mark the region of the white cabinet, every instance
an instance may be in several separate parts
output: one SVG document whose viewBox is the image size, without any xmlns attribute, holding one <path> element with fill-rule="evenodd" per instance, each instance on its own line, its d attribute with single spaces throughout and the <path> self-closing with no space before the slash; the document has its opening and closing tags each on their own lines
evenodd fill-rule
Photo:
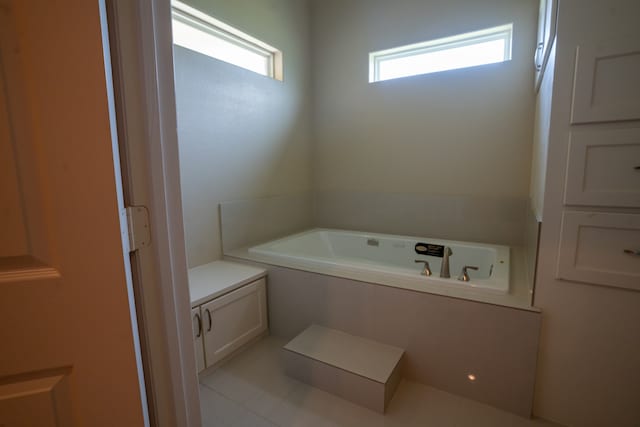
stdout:
<svg viewBox="0 0 640 427">
<path fill-rule="evenodd" d="M 577 48 L 571 108 L 568 155 L 557 272 L 556 277 L 560 279 L 640 291 L 640 214 L 637 209 L 640 205 L 640 128 L 634 123 L 607 123 L 640 119 L 640 43 L 636 37 L 596 40 L 583 39 Z M 579 205 L 581 211 L 574 210 Z"/>
<path fill-rule="evenodd" d="M 534 59 L 535 71 L 535 87 L 537 92 L 540 85 L 549 57 L 551 50 L 551 46 L 556 33 L 557 13 L 557 0 L 540 0 L 539 9 L 537 42 Z"/>
<path fill-rule="evenodd" d="M 217 298 L 201 306 L 201 310 L 203 314 L 204 332 L 204 352 L 206 356 L 206 367 L 210 367 L 243 345 L 264 332 L 267 328 L 266 299 L 266 282 L 264 278 L 254 282 L 223 296 Z"/>
<path fill-rule="evenodd" d="M 212 263 L 197 267 L 189 271 L 189 286 L 191 295 L 194 342 L 198 372 L 209 368 L 267 331 L 266 270 L 224 261 L 217 261 Z"/>
</svg>

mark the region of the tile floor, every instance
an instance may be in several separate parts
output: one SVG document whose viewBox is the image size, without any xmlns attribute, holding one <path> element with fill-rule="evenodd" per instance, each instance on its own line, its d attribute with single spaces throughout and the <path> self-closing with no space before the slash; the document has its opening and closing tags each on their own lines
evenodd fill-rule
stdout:
<svg viewBox="0 0 640 427">
<path fill-rule="evenodd" d="M 204 427 L 291 427 L 295 426 L 308 427 L 342 426 L 355 427 L 399 426 L 442 427 L 549 427 L 557 425 L 538 420 L 528 420 L 477 402 L 454 395 L 414 382 L 403 380 L 388 408 L 386 414 L 382 415 L 287 377 L 283 371 L 280 359 L 280 350 L 285 341 L 274 337 L 267 337 L 240 354 L 200 381 L 201 408 Z"/>
</svg>

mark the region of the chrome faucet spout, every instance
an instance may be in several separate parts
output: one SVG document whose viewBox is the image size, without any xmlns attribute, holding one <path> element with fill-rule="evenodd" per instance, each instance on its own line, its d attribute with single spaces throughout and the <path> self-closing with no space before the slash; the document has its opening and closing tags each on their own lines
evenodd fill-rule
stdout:
<svg viewBox="0 0 640 427">
<path fill-rule="evenodd" d="M 454 254 L 453 253 L 450 247 L 446 246 L 444 250 L 443 258 L 441 266 L 440 274 L 440 278 L 450 278 L 449 257 Z"/>
</svg>

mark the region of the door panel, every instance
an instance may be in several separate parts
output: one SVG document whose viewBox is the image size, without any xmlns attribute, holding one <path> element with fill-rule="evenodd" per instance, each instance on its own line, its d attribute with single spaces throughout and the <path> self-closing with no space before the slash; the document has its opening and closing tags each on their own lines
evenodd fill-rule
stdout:
<svg viewBox="0 0 640 427">
<path fill-rule="evenodd" d="M 572 130 L 570 138 L 568 165 L 565 198 L 565 204 L 574 205 L 608 206 L 613 207 L 640 207 L 640 128 L 630 128 L 618 129 L 606 128 L 602 129 L 587 128 Z"/>
<path fill-rule="evenodd" d="M 193 328 L 194 344 L 194 349 L 196 358 L 196 362 L 197 372 L 200 372 L 205 369 L 205 363 L 204 346 L 203 342 L 204 338 L 203 334 L 204 332 L 202 318 L 200 311 L 200 306 L 192 309 L 191 313 L 192 315 Z"/>
<path fill-rule="evenodd" d="M 597 212 L 582 212 L 572 211 L 563 213 L 562 232 L 557 278 L 587 283 L 591 283 L 640 291 L 640 215 Z"/>
<path fill-rule="evenodd" d="M 266 308 L 266 282 L 264 278 L 200 306 L 203 317 L 206 362 L 208 368 L 228 355 L 245 343 L 258 336 L 267 329 Z"/>
<path fill-rule="evenodd" d="M 640 119 L 640 42 L 631 38 L 625 38 L 604 44 L 579 46 L 577 50 L 571 124 L 583 123 L 632 120 Z"/>
<path fill-rule="evenodd" d="M 44 1 L 0 0 L 0 85 L 6 89 L 0 121 L 9 124 L 11 132 L 2 134 L 2 147 L 11 147 L 14 156 L 9 161 L 16 177 L 9 189 L 20 196 L 14 198 L 3 186 L 0 200 L 12 200 L 8 208 L 23 219 L 25 233 L 16 253 L 2 252 L 0 260 L 0 425 L 43 425 L 140 426 L 145 422 L 138 360 L 131 293 L 128 282 L 120 219 L 116 168 L 109 107 L 109 84 L 106 74 L 99 3 L 80 0 Z"/>
<path fill-rule="evenodd" d="M 28 244 L 21 200 L 13 146 L 11 139 L 11 130 L 8 116 L 6 95 L 4 86 L 0 84 L 0 237 L 0 258 L 25 255 L 28 251 Z M 4 81 L 4 77 L 0 77 L 0 81 Z"/>
<path fill-rule="evenodd" d="M 13 382 L 0 386 L 0 412 L 3 425 L 10 427 L 28 427 L 32 426 L 45 427 L 67 426 L 72 424 L 68 380 L 67 374 L 60 375 L 46 376 L 35 379 Z"/>
</svg>

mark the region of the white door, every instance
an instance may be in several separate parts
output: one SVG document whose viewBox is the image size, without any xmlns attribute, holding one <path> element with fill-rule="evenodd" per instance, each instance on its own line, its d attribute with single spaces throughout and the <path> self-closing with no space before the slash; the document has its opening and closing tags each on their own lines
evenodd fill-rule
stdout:
<svg viewBox="0 0 640 427">
<path fill-rule="evenodd" d="M 145 424 L 144 392 L 141 386 L 134 311 L 124 255 L 117 185 L 119 179 L 114 151 L 103 50 L 99 2 L 79 0 L 46 1 L 0 0 L 0 156 L 1 179 L 0 215 L 0 426 L 140 426 Z"/>
</svg>

